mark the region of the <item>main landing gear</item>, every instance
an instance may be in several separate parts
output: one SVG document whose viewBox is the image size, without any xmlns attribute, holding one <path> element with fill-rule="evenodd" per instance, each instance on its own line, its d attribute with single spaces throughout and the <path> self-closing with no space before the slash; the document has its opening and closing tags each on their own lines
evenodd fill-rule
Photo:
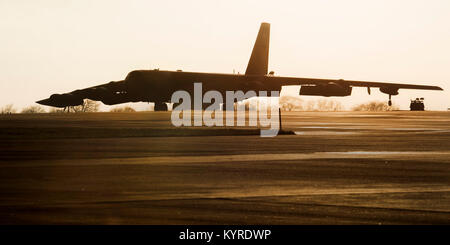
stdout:
<svg viewBox="0 0 450 245">
<path fill-rule="evenodd" d="M 392 106 L 392 102 L 391 97 L 392 95 L 396 95 L 400 94 L 398 92 L 399 88 L 395 87 L 380 87 L 380 92 L 390 95 L 389 96 L 388 106 Z"/>
<path fill-rule="evenodd" d="M 167 104 L 162 102 L 155 102 L 154 105 L 154 111 L 167 111 L 168 109 Z"/>
</svg>

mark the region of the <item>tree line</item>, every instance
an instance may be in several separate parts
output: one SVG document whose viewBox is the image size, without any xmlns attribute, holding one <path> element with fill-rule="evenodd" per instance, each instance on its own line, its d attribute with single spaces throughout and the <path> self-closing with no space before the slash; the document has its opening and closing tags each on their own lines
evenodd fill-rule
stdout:
<svg viewBox="0 0 450 245">
<path fill-rule="evenodd" d="M 322 99 L 305 101 L 298 97 L 292 96 L 284 96 L 279 99 L 279 104 L 282 111 L 345 111 L 344 107 L 340 102 L 333 100 Z M 62 113 L 66 112 L 73 113 L 98 112 L 100 107 L 100 102 L 84 99 L 83 105 L 67 107 L 68 108 L 52 108 L 47 111 L 44 107 L 37 105 L 28 106 L 19 111 L 11 103 L 0 108 L 0 114 L 8 114 L 21 113 L 25 114 L 46 113 Z M 387 111 L 396 110 L 400 109 L 396 105 L 389 107 L 385 102 L 377 101 L 371 101 L 354 106 L 350 109 L 353 111 Z M 109 110 L 109 112 L 115 112 L 119 113 L 124 112 L 135 112 L 135 109 L 129 106 L 117 106 Z"/>
<path fill-rule="evenodd" d="M 66 107 L 67 108 L 51 108 L 47 111 L 43 106 L 38 105 L 34 105 L 28 106 L 19 111 L 15 108 L 13 104 L 9 104 L 4 106 L 0 108 L 0 114 L 9 114 L 20 113 L 25 114 L 48 113 L 76 113 L 95 112 L 99 112 L 100 102 L 95 101 L 86 99 L 83 101 L 83 105 Z M 119 106 L 111 109 L 110 108 L 110 112 L 136 112 L 133 108 L 129 106 Z"/>
</svg>

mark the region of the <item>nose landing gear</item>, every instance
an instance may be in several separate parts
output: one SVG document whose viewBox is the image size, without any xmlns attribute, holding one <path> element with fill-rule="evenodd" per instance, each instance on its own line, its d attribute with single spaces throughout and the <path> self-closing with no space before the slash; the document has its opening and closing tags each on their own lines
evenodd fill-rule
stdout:
<svg viewBox="0 0 450 245">
<path fill-rule="evenodd" d="M 392 106 L 391 94 L 389 94 L 388 106 Z"/>
</svg>

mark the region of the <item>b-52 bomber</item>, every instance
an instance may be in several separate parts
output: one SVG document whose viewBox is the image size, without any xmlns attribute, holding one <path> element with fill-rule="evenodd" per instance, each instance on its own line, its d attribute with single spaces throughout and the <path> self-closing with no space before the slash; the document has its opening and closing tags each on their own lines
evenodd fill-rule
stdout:
<svg viewBox="0 0 450 245">
<path fill-rule="evenodd" d="M 62 94 L 53 94 L 48 98 L 36 102 L 43 105 L 64 108 L 83 104 L 84 99 L 100 101 L 107 105 L 111 105 L 129 102 L 154 102 L 156 111 L 168 109 L 166 102 L 170 102 L 171 96 L 175 91 L 182 90 L 186 91 L 192 95 L 194 91 L 194 83 L 202 82 L 203 90 L 215 90 L 221 93 L 224 98 L 226 91 L 281 91 L 282 86 L 301 85 L 299 95 L 326 96 L 350 96 L 353 87 L 367 87 L 369 95 L 372 88 L 378 88 L 383 93 L 389 95 L 388 105 L 392 105 L 391 96 L 400 94 L 398 89 L 442 90 L 442 88 L 435 86 L 394 83 L 328 79 L 306 78 L 275 76 L 273 72 L 268 73 L 270 23 L 262 23 L 257 36 L 245 74 L 228 74 L 174 71 L 152 70 L 136 70 L 129 73 L 124 80 L 111 82 Z"/>
</svg>

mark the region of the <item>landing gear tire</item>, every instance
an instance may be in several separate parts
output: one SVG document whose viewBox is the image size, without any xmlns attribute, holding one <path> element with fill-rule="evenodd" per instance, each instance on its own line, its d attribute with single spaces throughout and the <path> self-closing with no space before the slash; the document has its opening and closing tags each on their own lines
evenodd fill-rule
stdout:
<svg viewBox="0 0 450 245">
<path fill-rule="evenodd" d="M 168 108 L 167 107 L 166 103 L 159 102 L 155 102 L 154 109 L 154 111 L 167 111 Z"/>
</svg>

